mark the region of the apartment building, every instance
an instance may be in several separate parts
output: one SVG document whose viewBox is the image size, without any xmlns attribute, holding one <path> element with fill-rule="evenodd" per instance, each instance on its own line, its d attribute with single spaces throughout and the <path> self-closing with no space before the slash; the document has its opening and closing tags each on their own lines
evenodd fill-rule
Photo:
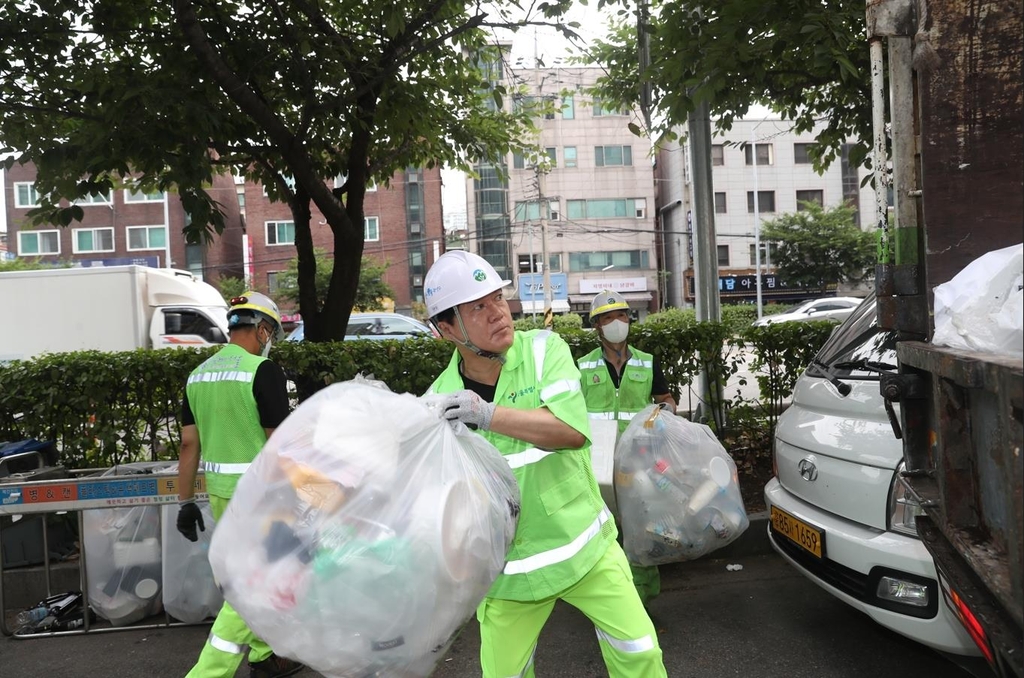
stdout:
<svg viewBox="0 0 1024 678">
<path fill-rule="evenodd" d="M 829 208 L 845 203 L 855 208 L 857 223 L 863 228 L 872 228 L 875 199 L 871 186 L 861 187 L 866 171 L 849 164 L 847 150 L 821 175 L 814 170 L 809 154 L 818 130 L 796 134 L 787 120 L 759 119 L 735 120 L 731 130 L 713 136 L 712 159 L 716 250 L 719 273 L 719 289 L 723 303 L 746 302 L 756 299 L 756 224 L 799 210 L 809 201 Z M 690 306 L 694 298 L 692 222 L 692 178 L 689 145 L 676 140 L 659 144 L 655 172 L 658 211 L 661 218 L 659 256 L 666 273 L 663 279 L 663 291 L 668 306 Z M 775 274 L 772 248 L 760 242 L 762 273 L 762 298 L 766 301 L 790 302 L 804 298 L 803 291 L 791 288 Z M 680 140 L 686 129 L 678 129 Z"/>
<path fill-rule="evenodd" d="M 226 229 L 210 243 L 188 244 L 183 234 L 188 217 L 176 195 L 157 192 L 147 193 L 133 190 L 126 181 L 126 187 L 78 201 L 83 210 L 83 219 L 64 228 L 47 225 L 32 226 L 27 215 L 34 208 L 39 206 L 39 194 L 35 187 L 36 170 L 33 164 L 17 165 L 2 173 L 2 210 L 3 226 L 0 231 L 9 254 L 19 257 L 28 257 L 56 263 L 63 262 L 78 266 L 103 266 L 133 264 L 184 269 L 214 284 L 222 276 L 241 276 L 243 223 L 235 199 L 231 177 L 218 177 L 209 190 L 213 197 L 224 205 Z"/>
<path fill-rule="evenodd" d="M 413 314 L 413 303 L 423 303 L 423 278 L 430 265 L 444 250 L 444 234 L 442 221 L 440 169 L 409 168 L 395 173 L 386 186 L 372 185 L 366 194 L 364 205 L 364 255 L 388 266 L 383 278 L 395 293 L 389 309 L 406 314 Z M 262 184 L 244 183 L 239 185 L 239 201 L 243 206 L 247 226 L 245 241 L 245 274 L 251 285 L 272 295 L 277 291 L 278 278 L 296 256 L 294 223 L 289 207 L 283 202 L 271 202 Z M 314 206 L 311 221 L 313 244 L 333 256 L 334 250 L 333 234 L 323 215 Z M 345 181 L 341 176 L 332 181 L 335 188 Z M 282 309 L 293 310 L 290 304 L 282 302 Z"/>
<path fill-rule="evenodd" d="M 654 179 L 648 143 L 631 132 L 627 126 L 638 121 L 635 112 L 604 105 L 587 92 L 601 74 L 600 68 L 554 67 L 491 69 L 492 80 L 503 79 L 510 91 L 518 87 L 523 92 L 504 105 L 538 107 L 536 154 L 511 156 L 477 166 L 478 177 L 467 179 L 467 246 L 489 260 L 501 274 L 514 281 L 516 292 L 509 305 L 517 316 L 544 311 L 543 266 L 548 265 L 552 289 L 553 312 L 588 315 L 592 297 L 604 288 L 623 292 L 638 318 L 659 307 L 654 226 Z M 548 259 L 543 258 L 545 229 Z"/>
</svg>

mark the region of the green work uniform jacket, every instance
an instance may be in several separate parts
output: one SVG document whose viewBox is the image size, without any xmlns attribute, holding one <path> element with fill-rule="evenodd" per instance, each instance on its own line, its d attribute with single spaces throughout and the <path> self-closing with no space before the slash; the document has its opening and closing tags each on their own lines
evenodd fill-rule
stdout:
<svg viewBox="0 0 1024 678">
<path fill-rule="evenodd" d="M 628 346 L 630 357 L 624 366 L 618 389 L 614 384 L 604 357 L 603 349 L 599 347 L 578 361 L 583 392 L 590 418 L 613 419 L 617 421 L 620 436 L 635 415 L 651 403 L 654 371 L 653 355 Z"/>
<path fill-rule="evenodd" d="M 521 511 L 514 541 L 507 555 L 505 567 L 488 593 L 489 597 L 519 601 L 536 601 L 558 594 L 579 581 L 597 562 L 617 535 L 614 523 L 602 500 L 590 465 L 590 431 L 586 408 L 580 389 L 579 374 L 566 342 L 546 329 L 515 333 L 513 344 L 508 351 L 496 387 L 494 403 L 499 406 L 523 409 L 547 408 L 559 419 L 587 437 L 586 445 L 577 449 L 545 450 L 519 439 L 488 431 L 479 432 L 503 454 L 513 471 L 521 491 Z M 459 369 L 460 356 L 456 351 L 447 367 L 429 389 L 429 393 L 451 393 L 465 388 Z"/>
<path fill-rule="evenodd" d="M 223 498 L 231 498 L 239 479 L 262 448 L 268 438 L 261 423 L 258 408 L 253 392 L 253 384 L 258 367 L 266 358 L 253 355 L 240 346 L 228 344 L 193 370 L 187 381 L 186 390 L 199 435 L 203 470 L 208 493 Z"/>
</svg>

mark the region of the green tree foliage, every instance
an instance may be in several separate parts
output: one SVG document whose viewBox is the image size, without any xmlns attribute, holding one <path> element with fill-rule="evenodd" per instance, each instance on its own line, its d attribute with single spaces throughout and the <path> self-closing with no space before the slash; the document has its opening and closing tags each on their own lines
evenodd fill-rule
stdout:
<svg viewBox="0 0 1024 678">
<path fill-rule="evenodd" d="M 721 129 L 730 129 L 733 119 L 743 117 L 752 105 L 760 103 L 793 123 L 795 132 L 810 132 L 821 119 L 826 123 L 811 154 L 819 170 L 838 157 L 848 139 L 861 140 L 851 151 L 850 160 L 856 165 L 865 161 L 871 136 L 869 49 L 865 35 L 865 3 L 851 0 L 658 0 L 650 4 L 650 16 L 643 22 L 650 37 L 650 64 L 641 77 L 638 58 L 636 19 L 624 8 L 605 40 L 598 41 L 586 59 L 608 69 L 595 92 L 604 100 L 641 105 L 644 86 L 650 86 L 652 118 L 663 122 L 650 136 L 684 122 L 698 100 L 706 98 Z"/>
<path fill-rule="evenodd" d="M 815 289 L 823 288 L 830 283 L 862 280 L 875 260 L 874 235 L 857 227 L 854 221 L 854 209 L 844 205 L 826 209 L 812 202 L 804 202 L 802 211 L 782 215 L 762 224 L 762 239 L 777 242 L 776 264 L 782 277 L 789 283 Z"/>
<path fill-rule="evenodd" d="M 385 184 L 396 171 L 412 166 L 454 165 L 465 168 L 475 159 L 497 157 L 523 149 L 531 113 L 501 107 L 507 79 L 486 77 L 479 64 L 500 62 L 496 48 L 487 47 L 492 28 L 541 21 L 566 9 L 569 2 L 543 3 L 539 14 L 514 21 L 509 16 L 520 7 L 511 0 L 482 5 L 453 0 L 340 0 L 333 2 L 286 0 L 270 3 L 234 3 L 211 0 L 83 0 L 79 2 L 0 2 L 0 30 L 5 46 L 0 65 L 0 151 L 11 153 L 5 163 L 34 162 L 41 204 L 33 218 L 66 226 L 84 213 L 67 200 L 110 192 L 128 176 L 141 190 L 177 192 L 188 215 L 187 241 L 199 242 L 223 231 L 224 219 L 216 198 L 207 191 L 215 174 L 231 172 L 262 184 L 271 198 L 289 204 L 295 226 L 300 304 L 309 340 L 341 339 L 357 293 L 364 241 L 364 198 L 369 181 Z M 317 211 L 331 228 L 335 264 L 325 296 L 318 293 L 310 223 Z M 334 189 L 334 177 L 345 177 Z"/>
<path fill-rule="evenodd" d="M 226 301 L 243 294 L 246 290 L 245 281 L 240 278 L 229 276 L 223 276 L 218 279 L 217 284 L 218 289 Z"/>
<path fill-rule="evenodd" d="M 383 299 L 393 297 L 394 292 L 383 279 L 387 266 L 369 257 L 364 257 L 361 267 L 357 293 L 352 308 L 360 312 L 383 310 Z M 285 270 L 279 274 L 277 297 L 296 302 L 301 298 L 298 282 L 299 272 L 299 262 L 297 257 L 290 260 Z M 322 248 L 315 248 L 316 266 L 316 275 L 315 282 L 319 298 L 326 298 L 326 292 L 330 284 L 334 264 L 333 259 Z"/>
<path fill-rule="evenodd" d="M 24 257 L 20 257 L 7 260 L 0 259 L 0 272 L 15 271 L 42 270 L 56 268 L 66 268 L 70 267 L 70 263 L 66 262 L 55 263 L 44 261 L 37 257 L 28 258 Z"/>
</svg>

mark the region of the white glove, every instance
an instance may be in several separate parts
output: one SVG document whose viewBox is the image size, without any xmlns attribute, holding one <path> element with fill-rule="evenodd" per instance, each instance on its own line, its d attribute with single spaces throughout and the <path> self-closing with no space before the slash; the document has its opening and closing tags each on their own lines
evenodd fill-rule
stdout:
<svg viewBox="0 0 1024 678">
<path fill-rule="evenodd" d="M 470 390 L 463 390 L 447 395 L 442 404 L 443 416 L 450 421 L 459 420 L 468 427 L 473 429 L 488 430 L 495 410 L 495 404 L 487 402 L 474 392 Z"/>
</svg>

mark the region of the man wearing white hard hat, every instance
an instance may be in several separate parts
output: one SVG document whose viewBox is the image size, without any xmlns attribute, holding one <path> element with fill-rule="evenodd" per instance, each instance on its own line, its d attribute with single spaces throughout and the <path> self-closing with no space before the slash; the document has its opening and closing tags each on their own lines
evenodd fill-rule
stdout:
<svg viewBox="0 0 1024 678">
<path fill-rule="evenodd" d="M 619 435 L 624 432 L 635 415 L 653 402 L 660 403 L 675 413 L 676 405 L 657 359 L 652 355 L 627 344 L 631 320 L 629 304 L 619 292 L 604 290 L 595 296 L 591 303 L 590 320 L 598 335 L 601 345 L 578 361 L 583 392 L 591 419 L 610 419 L 616 421 Z M 657 566 L 631 565 L 634 583 L 645 606 L 660 593 L 660 575 Z"/>
<path fill-rule="evenodd" d="M 511 314 L 501 290 L 508 285 L 484 258 L 459 250 L 442 255 L 426 274 L 425 291 L 428 313 L 441 336 L 457 346 L 450 363 L 428 392 L 448 395 L 443 415 L 475 429 L 503 453 L 519 483 L 522 503 L 516 537 L 506 557 L 506 565 L 478 609 L 481 639 L 481 662 L 483 678 L 533 677 L 537 639 L 557 600 L 563 600 L 584 612 L 595 624 L 602 654 L 611 678 L 658 678 L 666 675 L 655 629 L 634 587 L 626 556 L 616 541 L 616 527 L 603 502 L 589 462 L 590 429 L 578 371 L 568 347 L 558 335 L 546 330 L 514 332 Z"/>
</svg>

